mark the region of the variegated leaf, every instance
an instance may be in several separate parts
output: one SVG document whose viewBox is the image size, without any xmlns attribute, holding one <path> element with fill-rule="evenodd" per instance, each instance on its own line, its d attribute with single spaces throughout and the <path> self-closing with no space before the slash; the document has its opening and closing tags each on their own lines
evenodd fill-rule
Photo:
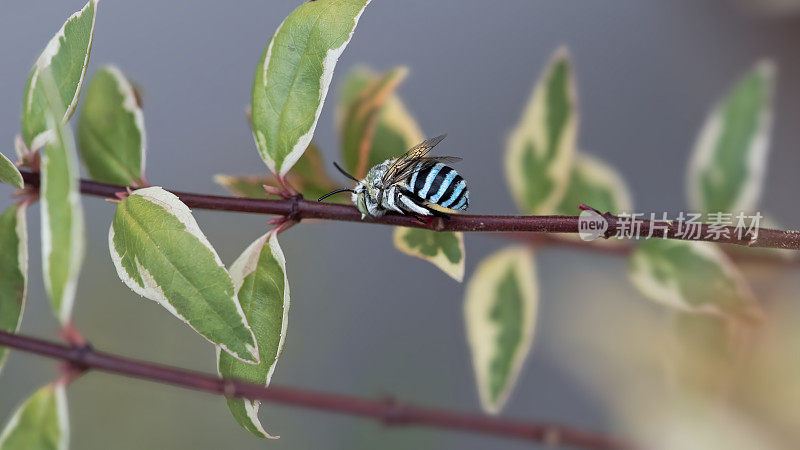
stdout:
<svg viewBox="0 0 800 450">
<path fill-rule="evenodd" d="M 775 66 L 770 60 L 760 62 L 740 79 L 709 115 L 696 141 L 688 171 L 688 194 L 691 208 L 700 212 L 753 212 L 757 206 L 764 180 L 772 125 L 772 108 L 775 79 Z"/>
<path fill-rule="evenodd" d="M 14 164 L 4 155 L 0 152 L 0 182 L 8 183 L 16 188 L 20 189 L 24 186 L 22 175 Z"/>
<path fill-rule="evenodd" d="M 488 257 L 481 262 L 467 285 L 464 308 L 467 337 L 471 352 L 481 403 L 485 411 L 495 414 L 501 410 L 507 400 L 519 374 L 523 363 L 532 346 L 538 308 L 538 284 L 532 252 L 526 247 L 512 247 L 500 251 Z"/>
<path fill-rule="evenodd" d="M 245 364 L 233 358 L 229 355 L 218 352 L 218 371 L 223 378 L 236 378 L 259 384 L 268 385 L 273 374 L 285 341 L 288 321 L 288 314 L 290 299 L 288 279 L 286 275 L 284 256 L 274 233 L 268 233 L 251 244 L 233 264 L 230 271 L 238 298 L 250 325 L 254 331 L 259 350 L 261 361 L 258 365 Z M 226 401 L 232 413 L 239 424 L 259 437 L 273 437 L 264 430 L 258 418 L 260 402 L 241 398 L 231 398 Z"/>
<path fill-rule="evenodd" d="M 13 414 L 0 435 L 0 450 L 67 450 L 69 441 L 69 428 L 66 393 L 64 385 L 60 383 L 54 383 L 41 388 L 24 402 Z"/>
<path fill-rule="evenodd" d="M 396 93 L 391 93 L 383 102 L 372 134 L 370 146 L 365 164 L 360 164 L 367 169 L 387 159 L 396 157 L 404 153 L 413 146 L 424 140 L 424 136 L 416 121 Z M 341 137 L 344 141 L 346 112 L 351 110 L 357 98 L 365 96 L 368 87 L 377 86 L 381 79 L 377 74 L 363 66 L 352 71 L 348 76 L 340 89 L 339 103 L 337 107 L 337 127 Z M 355 146 L 342 146 L 345 168 L 359 177 L 365 175 L 366 170 L 361 173 L 358 169 L 359 161 Z M 383 76 L 384 79 L 393 72 L 390 72 Z"/>
<path fill-rule="evenodd" d="M 616 214 L 623 212 L 631 212 L 633 207 L 630 193 L 625 182 L 615 169 L 600 160 L 585 153 L 579 153 L 576 157 L 571 171 L 569 186 L 561 201 L 560 205 L 556 210 L 556 214 L 575 215 L 579 212 L 578 205 L 582 203 L 590 206 L 602 212 L 609 212 Z"/>
<path fill-rule="evenodd" d="M 261 199 L 267 196 L 263 185 L 273 185 L 276 181 L 274 176 L 268 175 L 236 175 L 218 174 L 214 176 L 214 182 L 228 190 L 232 194 L 239 197 Z"/>
<path fill-rule="evenodd" d="M 345 167 L 358 178 L 362 178 L 371 166 L 371 154 L 374 149 L 373 142 L 382 110 L 388 99 L 393 95 L 395 90 L 407 75 L 408 69 L 404 67 L 398 67 L 367 83 L 347 105 L 344 109 L 340 132 L 341 136 Z"/>
<path fill-rule="evenodd" d="M 0 266 L 0 330 L 7 332 L 16 332 L 19 328 L 26 301 L 28 265 L 27 231 L 26 224 L 26 203 L 20 203 L 9 208 L 0 215 Z M 0 346 L 0 371 L 8 354 L 8 349 Z"/>
<path fill-rule="evenodd" d="M 44 146 L 41 152 L 41 177 L 40 188 L 41 234 L 44 282 L 53 310 L 62 324 L 69 323 L 85 249 L 85 237 L 83 211 L 80 198 L 80 185 L 78 159 L 73 137 L 70 129 L 62 120 L 64 110 L 57 90 L 55 81 L 49 70 L 45 70 L 37 76 L 48 107 L 44 112 L 48 131 L 41 135 Z"/>
<path fill-rule="evenodd" d="M 393 241 L 396 248 L 404 253 L 430 262 L 457 281 L 462 282 L 464 273 L 465 259 L 463 232 L 439 232 L 430 230 L 406 227 L 395 227 Z"/>
<path fill-rule="evenodd" d="M 311 141 L 333 74 L 336 63 L 352 36 L 359 19 L 369 0 L 320 0 L 300 4 L 280 25 L 265 49 L 257 65 L 252 92 L 252 116 L 254 136 L 260 154 L 271 171 L 278 176 L 284 176 L 298 160 Z"/>
<path fill-rule="evenodd" d="M 98 0 L 89 0 L 83 8 L 70 17 L 48 43 L 34 65 L 27 81 L 23 98 L 22 121 L 22 135 L 28 147 L 35 150 L 42 146 L 43 132 L 49 129 L 45 117 L 48 102 L 45 98 L 45 92 L 41 83 L 41 74 L 45 71 L 50 71 L 55 82 L 59 97 L 64 108 L 63 115 L 57 119 L 64 122 L 70 118 L 75 109 L 91 51 Z"/>
<path fill-rule="evenodd" d="M 629 275 L 633 284 L 644 296 L 670 307 L 685 311 L 729 315 L 752 319 L 756 319 L 762 316 L 761 310 L 743 276 L 722 251 L 714 244 L 706 242 L 670 240 L 654 238 L 643 241 L 630 257 Z"/>
<path fill-rule="evenodd" d="M 198 226 L 189 209 L 174 195 L 158 187 L 149 187 L 135 191 L 119 203 L 109 233 L 109 245 L 111 256 L 120 278 L 137 294 L 157 302 L 204 337 L 236 358 L 249 363 L 258 363 L 259 357 L 255 337 L 236 298 L 231 278 L 216 252 Z"/>
<path fill-rule="evenodd" d="M 358 68 L 349 75 L 342 86 L 337 114 L 337 121 L 343 142 L 343 153 L 346 168 L 358 177 L 364 176 L 369 168 L 387 159 L 397 157 L 424 139 L 421 130 L 413 117 L 407 110 L 398 96 L 393 92 L 396 85 L 405 75 L 407 69 L 400 67 L 380 76 L 365 68 Z M 462 233 L 444 232 L 407 228 L 395 228 L 393 243 L 403 253 L 429 261 L 459 282 L 464 278 L 464 246 Z M 373 131 L 366 133 L 368 128 L 364 121 L 372 122 Z M 368 143 L 364 143 L 363 139 L 369 139 Z"/>
<path fill-rule="evenodd" d="M 566 48 L 560 48 L 554 54 L 537 84 L 520 121 L 512 133 L 507 144 L 505 160 L 506 177 L 512 194 L 521 211 L 533 214 L 551 214 L 559 204 L 569 184 L 570 172 L 576 147 L 578 120 L 576 89 L 570 60 Z"/>
<path fill-rule="evenodd" d="M 315 199 L 341 186 L 332 180 L 325 170 L 318 147 L 312 142 L 287 176 L 287 181 L 308 199 Z M 238 176 L 219 174 L 214 176 L 214 181 L 228 190 L 235 195 L 250 198 L 264 198 L 266 194 L 263 185 L 278 186 L 278 182 L 274 175 L 246 175 Z M 342 196 L 332 197 L 329 201 L 340 201 L 349 202 L 349 198 Z"/>
<path fill-rule="evenodd" d="M 133 86 L 116 66 L 106 66 L 97 71 L 88 86 L 83 105 L 78 130 L 78 142 L 81 157 L 91 177 L 97 181 L 128 186 L 142 185 L 145 170 L 146 140 L 143 113 Z"/>
</svg>

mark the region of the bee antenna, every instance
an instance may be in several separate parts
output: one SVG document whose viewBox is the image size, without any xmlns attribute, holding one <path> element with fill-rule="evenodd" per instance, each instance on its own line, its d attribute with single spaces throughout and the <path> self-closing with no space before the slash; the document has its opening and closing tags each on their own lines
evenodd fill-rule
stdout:
<svg viewBox="0 0 800 450">
<path fill-rule="evenodd" d="M 333 164 L 336 168 L 339 171 L 348 178 L 358 183 L 360 181 L 359 180 L 350 174 L 335 162 L 333 162 Z"/>
<path fill-rule="evenodd" d="M 338 189 L 328 193 L 324 195 L 318 199 L 318 202 L 328 197 L 338 193 L 343 192 L 349 191 L 350 192 L 354 192 L 354 190 L 347 188 L 341 188 L 343 189 Z"/>
</svg>

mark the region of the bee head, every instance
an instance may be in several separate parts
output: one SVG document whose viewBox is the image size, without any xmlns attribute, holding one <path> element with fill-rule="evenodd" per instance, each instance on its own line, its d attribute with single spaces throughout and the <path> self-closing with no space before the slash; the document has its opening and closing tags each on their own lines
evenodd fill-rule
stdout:
<svg viewBox="0 0 800 450">
<path fill-rule="evenodd" d="M 351 195 L 351 199 L 361 213 L 363 217 L 369 214 L 366 203 L 367 200 L 366 189 L 365 185 L 363 183 L 359 183 L 353 191 Z"/>
</svg>

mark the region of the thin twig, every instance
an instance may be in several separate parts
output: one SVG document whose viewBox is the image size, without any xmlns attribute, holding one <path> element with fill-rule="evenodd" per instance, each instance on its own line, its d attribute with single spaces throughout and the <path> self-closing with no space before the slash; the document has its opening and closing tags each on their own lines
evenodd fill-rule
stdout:
<svg viewBox="0 0 800 450">
<path fill-rule="evenodd" d="M 361 213 L 353 206 L 304 200 L 297 197 L 288 199 L 257 199 L 209 195 L 171 191 L 188 206 L 193 208 L 291 216 L 291 220 L 316 219 L 370 223 L 428 229 L 438 231 L 493 232 L 579 233 L 579 216 L 547 216 L 453 215 L 448 218 L 436 217 L 420 223 L 415 217 L 390 213 L 378 218 L 361 219 Z M 669 239 L 708 241 L 754 247 L 789 249 L 800 250 L 800 232 L 760 228 L 756 239 L 732 226 L 714 227 L 722 233 L 711 233 L 711 225 L 701 224 L 697 233 L 684 233 L 686 225 L 679 222 L 641 220 L 637 222 L 640 235 L 647 236 L 652 232 L 657 237 L 664 231 Z M 108 198 L 115 198 L 116 193 L 126 190 L 124 186 L 81 180 L 81 193 Z M 610 233 L 616 230 L 623 219 L 608 213 L 602 215 L 608 223 L 606 238 L 611 237 Z M 25 170 L 22 174 L 26 185 L 39 186 L 39 174 Z"/>
<path fill-rule="evenodd" d="M 526 422 L 482 415 L 419 407 L 392 399 L 374 400 L 303 389 L 272 386 L 267 387 L 231 379 L 224 379 L 201 373 L 125 358 L 95 350 L 88 344 L 81 346 L 68 346 L 17 334 L 0 331 L 0 345 L 65 361 L 78 371 L 98 370 L 125 376 L 139 378 L 229 397 L 240 397 L 375 419 L 388 426 L 423 426 L 520 439 L 533 442 L 593 449 L 620 449 L 633 448 L 627 444 L 602 434 L 560 425 Z"/>
</svg>

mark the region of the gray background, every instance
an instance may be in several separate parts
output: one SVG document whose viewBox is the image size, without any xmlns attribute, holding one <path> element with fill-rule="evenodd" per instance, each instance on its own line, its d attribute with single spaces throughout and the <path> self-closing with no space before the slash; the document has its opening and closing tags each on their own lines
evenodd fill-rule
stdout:
<svg viewBox="0 0 800 450">
<path fill-rule="evenodd" d="M 411 75 L 399 91 L 427 134 L 450 133 L 441 151 L 465 157 L 459 169 L 470 182 L 473 213 L 516 213 L 501 173 L 504 138 L 516 122 L 533 83 L 550 54 L 560 43 L 568 44 L 576 65 L 581 113 L 580 146 L 614 165 L 628 179 L 638 211 L 680 211 L 685 205 L 683 173 L 694 137 L 709 107 L 741 72 L 763 55 L 776 58 L 779 69 L 776 124 L 763 209 L 788 226 L 800 223 L 792 194 L 798 190 L 800 73 L 795 43 L 800 36 L 797 18 L 755 16 L 725 1 L 473 1 L 375 0 L 367 9 L 340 63 L 315 136 L 327 160 L 338 158 L 338 140 L 333 127 L 333 104 L 344 73 L 360 62 L 382 70 L 401 63 L 411 67 Z M 273 383 L 367 396 L 390 394 L 421 404 L 479 411 L 461 317 L 463 287 L 428 265 L 393 250 L 388 227 L 308 222 L 280 237 L 288 264 L 293 299 L 287 344 Z M 102 64 L 114 63 L 144 88 L 149 182 L 178 190 L 223 193 L 211 180 L 212 174 L 265 172 L 244 119 L 254 66 L 269 37 L 297 1 L 101 1 L 89 74 Z M 274 405 L 261 408 L 266 429 L 283 436 L 278 442 L 259 441 L 238 428 L 219 397 L 94 372 L 74 383 L 69 390 L 73 448 L 405 448 L 422 446 L 440 448 L 529 448 L 521 443 L 416 428 L 385 430 L 375 422 Z M 625 279 L 623 260 L 566 250 L 546 249 L 537 256 L 542 300 L 535 347 L 504 415 L 613 430 L 607 407 L 562 363 L 558 337 L 574 323 L 562 308 L 580 311 L 582 302 L 601 302 L 610 295 L 641 302 Z M 214 371 L 213 348 L 151 301 L 141 299 L 119 282 L 108 255 L 106 235 L 114 207 L 97 198 L 84 198 L 89 242 L 74 314 L 76 324 L 99 349 L 203 371 Z M 18 132 L 22 89 L 30 67 L 50 36 L 83 1 L 3 1 L 0 20 L 0 137 L 5 155 L 12 154 L 12 138 Z M 265 216 L 197 211 L 196 218 L 227 264 L 265 230 Z M 0 379 L 0 420 L 4 421 L 16 403 L 56 374 L 54 362 L 14 352 Z M 41 279 L 37 208 L 31 208 L 31 288 L 22 332 L 54 339 L 57 325 L 47 306 Z M 490 236 L 469 235 L 466 240 L 468 276 L 482 257 L 506 244 Z M 3 206 L 11 203 L 6 186 L 0 188 Z M 354 266 L 367 275 L 354 282 Z M 598 332 L 614 333 L 597 322 Z M 367 256 L 384 264 L 364 263 Z"/>
</svg>

